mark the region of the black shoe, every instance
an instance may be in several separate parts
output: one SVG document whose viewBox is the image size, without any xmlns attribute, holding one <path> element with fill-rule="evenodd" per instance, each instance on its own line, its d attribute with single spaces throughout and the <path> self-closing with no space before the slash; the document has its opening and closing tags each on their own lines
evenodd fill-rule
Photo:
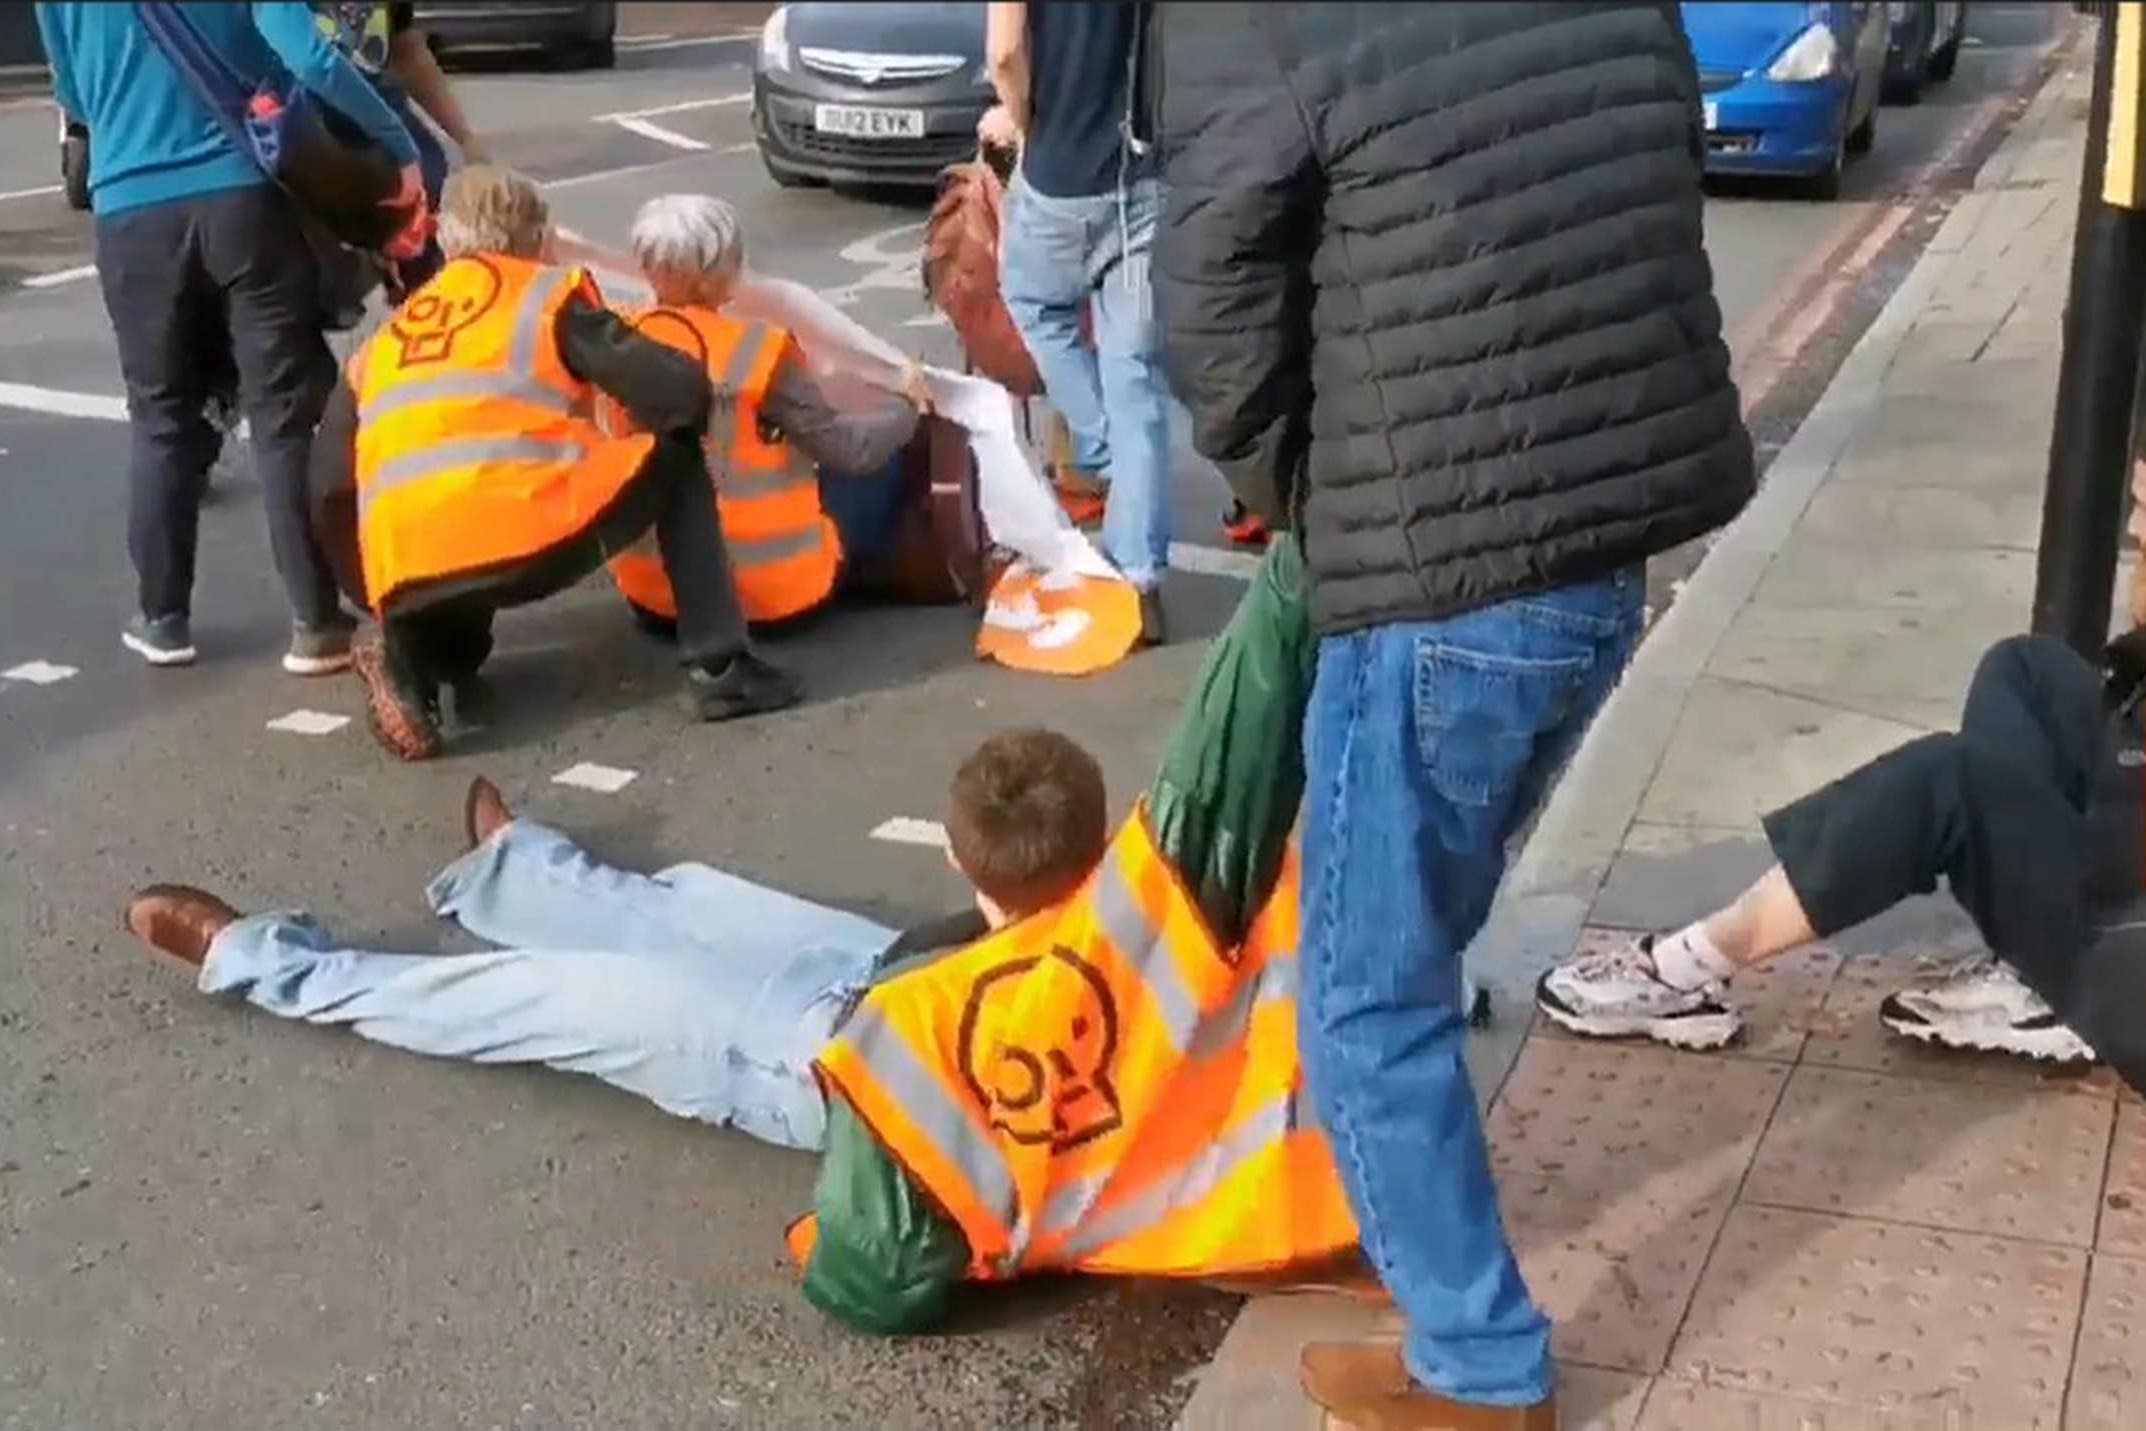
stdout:
<svg viewBox="0 0 2146 1431">
<path fill-rule="evenodd" d="M 1140 647 L 1160 647 L 1168 643 L 1168 633 L 1160 590 L 1156 588 L 1139 592 L 1140 631 L 1138 643 Z"/>
<path fill-rule="evenodd" d="M 801 702 L 802 690 L 795 677 L 748 652 L 734 657 L 716 673 L 697 666 L 687 669 L 688 694 L 699 720 L 717 722 L 785 709 Z"/>
<path fill-rule="evenodd" d="M 350 667 L 356 624 L 339 614 L 319 626 L 294 621 L 290 643 L 282 660 L 282 669 L 289 674 L 306 677 L 317 677 L 338 673 Z"/>
<path fill-rule="evenodd" d="M 165 667 L 192 665 L 198 656 L 191 639 L 189 619 L 181 614 L 154 618 L 139 615 L 129 620 L 122 632 L 122 643 L 152 666 Z"/>
</svg>

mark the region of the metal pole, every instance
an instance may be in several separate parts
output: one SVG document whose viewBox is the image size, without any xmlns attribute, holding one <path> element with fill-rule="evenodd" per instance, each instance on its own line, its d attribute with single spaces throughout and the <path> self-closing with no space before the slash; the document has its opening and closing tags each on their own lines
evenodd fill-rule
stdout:
<svg viewBox="0 0 2146 1431">
<path fill-rule="evenodd" d="M 2146 322 L 2146 184 L 2141 183 L 2141 153 L 2146 150 L 2146 82 L 2146 18 L 2135 2 L 2100 7 L 2093 87 L 2041 531 L 2033 619 L 2034 631 L 2061 639 L 2092 658 L 2107 640 L 2140 365 L 2142 322 Z"/>
</svg>

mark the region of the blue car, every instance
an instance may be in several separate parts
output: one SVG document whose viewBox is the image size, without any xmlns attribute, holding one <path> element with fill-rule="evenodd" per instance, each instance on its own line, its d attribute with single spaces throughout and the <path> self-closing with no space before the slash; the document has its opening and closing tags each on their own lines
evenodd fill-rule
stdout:
<svg viewBox="0 0 2146 1431">
<path fill-rule="evenodd" d="M 1874 141 L 1891 28 L 1887 5 L 1880 3 L 1686 3 L 1680 7 L 1700 75 L 1707 132 L 1707 168 L 1710 173 L 1799 177 L 1820 198 L 1834 198 L 1848 153 L 1866 151 Z"/>
</svg>

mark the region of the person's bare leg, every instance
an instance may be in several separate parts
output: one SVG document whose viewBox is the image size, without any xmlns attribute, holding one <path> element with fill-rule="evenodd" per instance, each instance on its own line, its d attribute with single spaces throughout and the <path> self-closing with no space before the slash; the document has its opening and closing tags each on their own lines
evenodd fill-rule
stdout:
<svg viewBox="0 0 2146 1431">
<path fill-rule="evenodd" d="M 1774 865 L 1730 904 L 1685 929 L 1656 941 L 1653 951 L 1656 970 L 1668 982 L 1680 988 L 1725 981 L 1741 970 L 1761 965 L 1818 937 L 1783 867 Z"/>
</svg>

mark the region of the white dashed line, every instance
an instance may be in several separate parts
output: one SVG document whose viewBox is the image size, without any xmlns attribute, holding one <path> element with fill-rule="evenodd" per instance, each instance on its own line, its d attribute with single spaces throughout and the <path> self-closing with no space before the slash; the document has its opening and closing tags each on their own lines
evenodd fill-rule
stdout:
<svg viewBox="0 0 2146 1431">
<path fill-rule="evenodd" d="M 552 783 L 576 787 L 606 794 L 616 794 L 637 778 L 637 772 L 583 761 L 552 777 Z"/>
<path fill-rule="evenodd" d="M 568 188 L 651 171 L 686 162 L 686 156 L 625 166 L 541 182 L 538 187 L 547 191 Z"/>
<path fill-rule="evenodd" d="M 1258 554 L 1173 541 L 1169 549 L 1169 564 L 1172 569 L 1192 573 L 1248 581 L 1257 570 L 1262 559 Z"/>
<path fill-rule="evenodd" d="M 96 418 L 110 421 L 125 422 L 128 418 L 125 399 L 97 394 L 80 393 L 9 382 L 0 382 L 0 407 L 10 407 L 61 416 Z"/>
<path fill-rule="evenodd" d="M 79 675 L 78 668 L 53 663 L 42 660 L 33 660 L 0 672 L 0 678 L 36 685 L 52 685 Z"/>
<path fill-rule="evenodd" d="M 59 194 L 62 190 L 62 186 L 54 184 L 3 192 L 0 192 L 0 202 Z"/>
<path fill-rule="evenodd" d="M 94 264 L 90 264 L 36 275 L 22 280 L 22 286 L 30 288 L 45 288 L 69 283 L 95 276 L 97 270 Z"/>
<path fill-rule="evenodd" d="M 870 838 L 887 842 L 943 849 L 947 848 L 947 835 L 943 826 L 937 822 L 898 815 L 887 820 L 870 832 Z"/>
<path fill-rule="evenodd" d="M 752 91 L 745 91 L 701 100 L 687 101 L 631 111 L 607 113 L 595 116 L 596 121 L 615 123 L 627 120 L 649 118 L 710 108 L 746 103 L 752 99 Z"/>
<path fill-rule="evenodd" d="M 906 320 L 901 326 L 915 328 L 940 328 L 949 327 L 950 323 L 943 313 L 935 310 L 924 315 Z"/>
<path fill-rule="evenodd" d="M 339 730 L 350 723 L 349 716 L 304 709 L 299 709 L 265 723 L 266 728 L 273 731 L 312 736 L 326 735 Z"/>
<path fill-rule="evenodd" d="M 618 45 L 622 53 L 640 53 L 688 48 L 738 44 L 759 38 L 758 30 L 742 33 L 702 37 L 620 37 Z"/>
<path fill-rule="evenodd" d="M 712 146 L 704 142 L 679 133 L 646 119 L 634 117 L 627 117 L 612 121 L 617 127 L 681 150 L 696 151 L 708 151 Z"/>
</svg>

